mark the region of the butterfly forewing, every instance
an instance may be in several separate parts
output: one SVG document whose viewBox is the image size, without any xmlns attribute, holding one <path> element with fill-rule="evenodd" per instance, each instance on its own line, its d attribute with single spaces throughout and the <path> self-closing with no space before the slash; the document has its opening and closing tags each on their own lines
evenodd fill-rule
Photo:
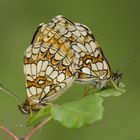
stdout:
<svg viewBox="0 0 140 140">
<path fill-rule="evenodd" d="M 26 82 L 27 94 L 28 98 L 32 98 L 34 96 L 39 100 L 34 102 L 37 102 L 43 100 L 52 100 L 59 95 L 60 92 L 73 82 L 75 73 L 75 69 L 74 64 L 75 59 L 73 50 L 69 48 L 69 45 L 57 31 L 52 27 L 46 24 L 42 24 L 38 29 L 32 41 L 32 44 L 27 48 L 25 52 L 24 63 L 24 70 L 26 78 Z"/>
</svg>

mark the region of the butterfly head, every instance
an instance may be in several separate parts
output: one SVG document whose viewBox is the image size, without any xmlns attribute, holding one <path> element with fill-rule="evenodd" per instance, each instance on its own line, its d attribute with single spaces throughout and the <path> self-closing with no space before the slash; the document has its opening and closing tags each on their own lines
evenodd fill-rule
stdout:
<svg viewBox="0 0 140 140">
<path fill-rule="evenodd" d="M 25 102 L 21 107 L 20 105 L 18 106 L 20 111 L 25 114 L 30 114 L 31 112 L 30 106 L 28 106 Z"/>
<path fill-rule="evenodd" d="M 111 73 L 113 74 L 109 77 L 111 78 L 99 79 L 93 80 L 91 85 L 98 89 L 101 89 L 109 85 L 113 82 L 113 85 L 114 83 L 117 87 L 119 84 L 119 82 L 122 76 L 122 73 L 116 72 L 115 73 Z"/>
<path fill-rule="evenodd" d="M 32 108 L 29 101 L 30 100 L 26 100 L 23 104 L 18 106 L 20 111 L 25 114 L 30 114 L 32 110 Z"/>
<path fill-rule="evenodd" d="M 38 111 L 42 108 L 48 104 L 44 101 L 38 99 L 34 97 L 31 98 L 25 101 L 26 102 L 21 105 L 23 106 L 18 106 L 21 112 L 25 114 L 29 114 L 33 111 Z"/>
<path fill-rule="evenodd" d="M 112 73 L 112 75 L 111 79 L 114 83 L 114 84 L 118 86 L 119 84 L 120 79 L 121 79 L 123 74 L 118 72 L 118 71 L 114 73 Z"/>
</svg>

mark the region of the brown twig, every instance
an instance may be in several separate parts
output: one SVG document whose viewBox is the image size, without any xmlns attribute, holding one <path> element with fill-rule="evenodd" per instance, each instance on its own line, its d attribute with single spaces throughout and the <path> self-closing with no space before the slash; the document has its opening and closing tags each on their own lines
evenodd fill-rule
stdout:
<svg viewBox="0 0 140 140">
<path fill-rule="evenodd" d="M 14 140 L 29 140 L 29 139 L 33 134 L 47 123 L 53 118 L 51 116 L 49 117 L 43 121 L 38 125 L 31 130 L 23 137 L 19 138 L 16 136 L 14 136 L 16 135 L 12 133 L 9 129 L 2 125 L 1 124 L 0 128 L 4 131 Z"/>
<path fill-rule="evenodd" d="M 21 139 L 25 140 L 29 140 L 29 139 L 36 131 L 42 127 L 52 119 L 51 115 L 50 117 L 49 117 L 43 121 L 38 125 L 35 127 L 24 136 L 25 137 Z"/>
<path fill-rule="evenodd" d="M 1 124 L 0 128 L 2 128 L 2 130 L 6 132 L 12 139 L 13 137 L 13 140 L 21 140 L 13 134 L 10 130 L 2 125 Z"/>
<path fill-rule="evenodd" d="M 0 124 L 0 128 L 4 131 L 12 138 L 14 139 L 12 140 L 29 140 L 29 139 L 33 134 L 47 123 L 49 122 L 47 121 L 49 121 L 53 118 L 51 116 L 49 117 L 43 121 L 38 125 L 31 130 L 23 137 L 19 138 L 14 135 L 9 129 L 4 126 Z M 10 95 L 14 96 L 15 97 L 19 100 L 22 101 L 20 98 L 13 93 L 12 93 L 7 89 L 0 83 L 0 90 L 1 90 L 5 92 Z"/>
</svg>

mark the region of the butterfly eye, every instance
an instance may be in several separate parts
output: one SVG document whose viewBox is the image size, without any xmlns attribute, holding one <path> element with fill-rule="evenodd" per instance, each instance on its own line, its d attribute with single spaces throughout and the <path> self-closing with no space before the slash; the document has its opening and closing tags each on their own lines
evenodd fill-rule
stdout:
<svg viewBox="0 0 140 140">
<path fill-rule="evenodd" d="M 24 106 L 18 106 L 21 112 L 23 112 L 25 114 L 29 114 L 30 113 L 30 109 L 29 106 L 28 106 L 25 104 L 22 105 Z"/>
</svg>

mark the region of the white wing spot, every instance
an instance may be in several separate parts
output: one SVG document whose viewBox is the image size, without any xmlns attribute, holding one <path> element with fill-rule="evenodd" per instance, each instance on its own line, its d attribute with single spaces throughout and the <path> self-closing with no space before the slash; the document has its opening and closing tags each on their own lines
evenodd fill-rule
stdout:
<svg viewBox="0 0 140 140">
<path fill-rule="evenodd" d="M 54 57 L 56 60 L 60 60 L 64 57 L 62 56 L 57 53 L 56 53 Z"/>
<path fill-rule="evenodd" d="M 50 90 L 50 86 L 46 86 L 44 89 L 45 93 L 47 94 Z"/>
<path fill-rule="evenodd" d="M 85 46 L 89 53 L 93 53 L 92 52 L 91 46 L 87 43 L 86 42 Z"/>
<path fill-rule="evenodd" d="M 64 36 L 68 38 L 72 36 L 72 34 L 73 33 L 69 32 L 68 33 L 64 35 Z"/>
<path fill-rule="evenodd" d="M 88 35 L 87 34 L 87 33 L 88 32 L 84 31 L 80 33 L 84 36 Z"/>
<path fill-rule="evenodd" d="M 94 51 L 94 56 L 97 57 L 100 53 L 100 52 L 97 48 L 95 52 Z"/>
<path fill-rule="evenodd" d="M 95 64 L 92 64 L 92 69 L 93 71 L 97 71 L 97 68 Z"/>
<path fill-rule="evenodd" d="M 62 72 L 57 78 L 58 83 L 59 82 L 62 82 L 65 78 L 65 76 Z"/>
<path fill-rule="evenodd" d="M 40 47 L 41 51 L 42 52 L 46 52 L 48 48 L 44 46 L 42 46 Z"/>
<path fill-rule="evenodd" d="M 103 68 L 103 64 L 99 62 L 96 63 L 96 64 L 99 70 L 102 70 Z"/>
<path fill-rule="evenodd" d="M 25 50 L 25 54 L 29 53 L 29 51 L 30 53 L 32 49 L 32 45 L 31 45 Z"/>
<path fill-rule="evenodd" d="M 90 69 L 86 67 L 85 66 L 82 70 L 83 73 L 87 74 L 91 74 L 90 71 Z"/>
<path fill-rule="evenodd" d="M 79 43 L 77 43 L 77 45 L 80 49 L 81 50 L 84 52 L 87 52 L 86 48 L 84 47 L 85 46 Z"/>
<path fill-rule="evenodd" d="M 27 53 L 24 55 L 28 58 L 30 58 L 32 54 L 31 52 Z"/>
<path fill-rule="evenodd" d="M 92 41 L 91 40 L 90 45 L 91 46 L 93 53 L 97 47 L 95 43 Z"/>
<path fill-rule="evenodd" d="M 27 80 L 32 81 L 33 81 L 33 78 L 29 75 L 26 76 Z"/>
<path fill-rule="evenodd" d="M 86 61 L 86 65 L 87 64 L 92 62 L 91 59 L 87 59 Z"/>
<path fill-rule="evenodd" d="M 35 49 L 37 48 L 33 48 L 33 54 L 38 54 L 39 52 L 39 48 Z"/>
<path fill-rule="evenodd" d="M 40 59 L 39 62 L 37 64 L 37 72 L 38 74 L 41 70 L 42 65 L 42 61 Z"/>
<path fill-rule="evenodd" d="M 53 79 L 55 79 L 58 75 L 58 71 L 53 71 L 51 75 L 49 77 Z"/>
<path fill-rule="evenodd" d="M 76 23 L 77 26 L 75 27 L 79 30 L 82 31 L 86 30 L 81 26 L 80 25 L 82 24 Z"/>
<path fill-rule="evenodd" d="M 48 66 L 48 61 L 44 61 L 42 65 L 42 67 L 41 71 L 45 71 L 47 66 Z"/>
<path fill-rule="evenodd" d="M 108 66 L 106 62 L 104 61 L 103 60 L 104 69 L 108 69 Z"/>
<path fill-rule="evenodd" d="M 72 47 L 75 51 L 79 53 L 80 52 L 82 51 L 76 46 L 78 45 L 72 45 Z"/>
<path fill-rule="evenodd" d="M 36 87 L 33 86 L 29 88 L 30 92 L 34 95 L 36 95 Z"/>
<path fill-rule="evenodd" d="M 46 82 L 42 80 L 41 80 L 37 82 L 40 84 L 44 84 Z"/>
<path fill-rule="evenodd" d="M 36 64 L 32 64 L 32 75 L 35 80 L 36 77 Z"/>
<path fill-rule="evenodd" d="M 73 32 L 74 35 L 78 37 L 82 36 L 81 35 L 81 33 L 77 30 Z"/>
<path fill-rule="evenodd" d="M 31 72 L 31 64 L 26 64 L 25 67 L 25 71 L 26 75 L 32 75 Z"/>
<path fill-rule="evenodd" d="M 49 66 L 48 66 L 46 70 L 46 74 L 47 76 L 50 75 L 53 70 L 53 67 Z"/>
<path fill-rule="evenodd" d="M 55 52 L 59 49 L 50 48 L 50 50 L 49 50 L 51 54 L 57 53 Z"/>
</svg>

